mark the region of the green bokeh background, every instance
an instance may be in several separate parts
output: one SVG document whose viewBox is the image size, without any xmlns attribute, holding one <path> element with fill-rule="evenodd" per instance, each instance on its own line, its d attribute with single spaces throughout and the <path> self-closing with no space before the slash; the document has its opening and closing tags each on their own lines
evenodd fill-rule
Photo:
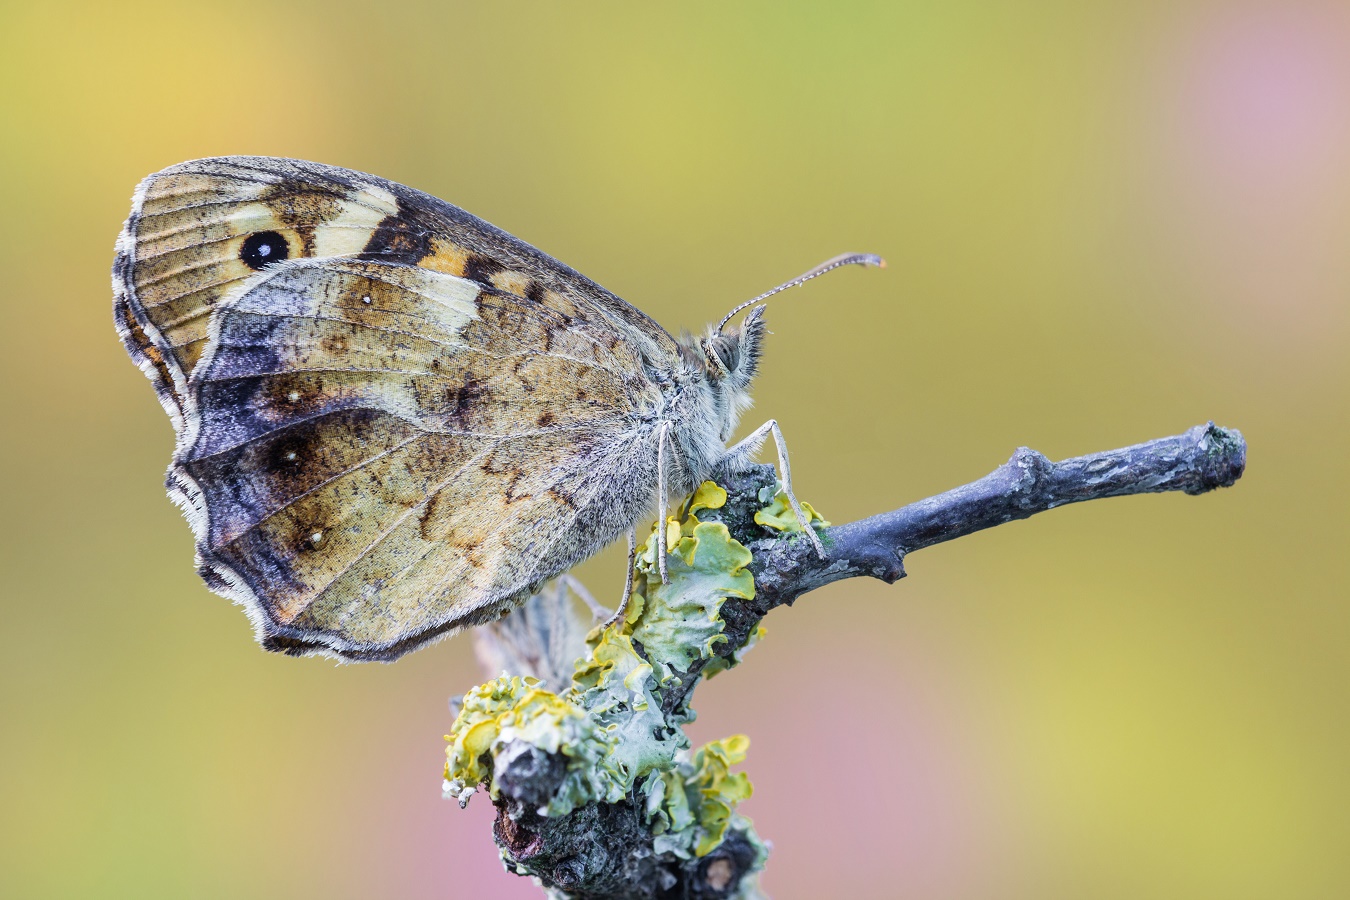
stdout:
<svg viewBox="0 0 1350 900">
<path fill-rule="evenodd" d="M 464 812 L 439 797 L 447 698 L 479 679 L 466 637 L 444 642 L 391 665 L 344 666 L 263 654 L 241 612 L 208 592 L 192 573 L 190 533 L 161 490 L 172 429 L 112 331 L 108 267 L 133 186 L 146 173 L 194 156 L 251 153 L 308 158 L 377 173 L 456 202 L 585 272 L 675 329 L 700 327 L 736 303 L 842 250 L 881 252 L 889 269 L 838 273 L 772 302 L 768 353 L 748 427 L 774 415 L 790 440 L 799 492 L 835 522 L 890 508 L 980 476 L 1025 443 L 1057 459 L 1175 433 L 1212 418 L 1247 435 L 1249 472 L 1236 488 L 1210 495 L 1139 497 L 1073 507 L 916 554 L 902 584 L 840 583 L 775 614 L 747 665 L 700 690 L 696 740 L 747 732 L 756 795 L 745 807 L 775 847 L 764 885 L 776 898 L 1349 897 L 1350 606 L 1345 586 L 1350 370 L 1350 19 L 1336 2 L 630 4 L 0 3 L 0 251 L 4 288 L 0 350 L 4 649 L 0 654 L 0 894 L 15 897 L 539 897 L 535 887 L 500 870 L 482 796 Z M 620 587 L 622 555 L 611 548 L 579 572 L 603 596 Z"/>
</svg>

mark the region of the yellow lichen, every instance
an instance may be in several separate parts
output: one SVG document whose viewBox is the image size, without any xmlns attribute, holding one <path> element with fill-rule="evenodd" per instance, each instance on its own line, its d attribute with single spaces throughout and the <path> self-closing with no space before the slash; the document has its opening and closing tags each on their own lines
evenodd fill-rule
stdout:
<svg viewBox="0 0 1350 900">
<path fill-rule="evenodd" d="M 465 786 L 473 786 L 485 781 L 490 773 L 482 764 L 482 759 L 500 733 L 502 719 L 513 709 L 517 701 L 538 684 L 538 680 L 529 676 L 503 676 L 473 688 L 464 695 L 462 708 L 445 739 L 449 742 L 445 775 L 446 782 L 457 782 Z"/>
<path fill-rule="evenodd" d="M 728 498 L 727 492 L 721 487 L 712 481 L 704 481 L 696 490 L 688 502 L 688 515 L 692 515 L 702 509 L 713 510 L 723 508 Z"/>
<path fill-rule="evenodd" d="M 497 748 L 515 740 L 524 741 L 544 751 L 569 757 L 569 778 L 575 769 L 581 776 L 573 786 L 567 784 L 550 805 L 549 812 L 566 811 L 591 799 L 600 799 L 591 788 L 589 772 L 611 749 L 604 733 L 596 729 L 584 710 L 569 700 L 539 686 L 541 682 L 533 677 L 504 675 L 471 690 L 464 698 L 463 708 L 447 736 L 447 761 L 445 769 L 446 792 L 463 803 L 478 785 L 488 783 L 491 796 L 497 797 L 496 788 L 490 781 L 491 770 L 485 762 Z"/>
<path fill-rule="evenodd" d="M 744 760 L 750 740 L 742 734 L 733 736 L 705 744 L 675 769 L 662 774 L 659 785 L 648 797 L 647 813 L 662 849 L 700 857 L 708 854 L 722 842 L 739 803 L 752 795 L 753 788 L 746 773 L 730 773 L 730 767 Z"/>
<path fill-rule="evenodd" d="M 448 736 L 446 792 L 463 802 L 478 784 L 487 783 L 495 798 L 491 767 L 496 752 L 516 739 L 568 758 L 565 780 L 541 814 L 557 816 L 595 799 L 614 803 L 628 796 L 643 803 L 660 851 L 702 857 L 718 847 L 731 827 L 742 830 L 763 855 L 749 822 L 734 811 L 753 791 L 747 775 L 729 770 L 744 759 L 749 740 L 741 734 L 710 743 L 688 756 L 689 743 L 681 726 L 693 717 L 685 706 L 666 712 L 661 703 L 666 691 L 682 684 L 700 661 L 707 677 L 732 666 L 764 632 L 759 626 L 730 657 L 717 655 L 718 644 L 727 640 L 721 609 L 727 598 L 754 599 L 756 586 L 748 569 L 753 557 L 720 522 L 702 522 L 696 513 L 725 507 L 728 493 L 713 482 L 704 482 L 666 522 L 669 583 L 661 582 L 655 528 L 638 552 L 633 591 L 622 621 L 596 628 L 587 637 L 588 655 L 577 662 L 570 687 L 560 694 L 547 691 L 535 677 L 504 675 L 470 691 Z M 759 495 L 767 505 L 754 516 L 757 523 L 782 531 L 801 531 L 782 490 L 770 487 Z M 802 504 L 813 524 L 828 524 L 807 504 Z"/>
<path fill-rule="evenodd" d="M 799 533 L 803 530 L 786 494 L 779 486 L 773 496 L 767 500 L 769 504 L 755 513 L 754 520 L 757 524 L 783 532 Z M 801 501 L 803 512 L 814 527 L 827 527 L 831 524 L 818 514 L 808 502 Z M 764 502 L 764 492 L 759 496 Z"/>
</svg>

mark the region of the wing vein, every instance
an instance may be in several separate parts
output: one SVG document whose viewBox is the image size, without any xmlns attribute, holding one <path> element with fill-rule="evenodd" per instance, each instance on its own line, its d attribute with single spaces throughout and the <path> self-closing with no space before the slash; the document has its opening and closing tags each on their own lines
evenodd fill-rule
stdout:
<svg viewBox="0 0 1350 900">
<path fill-rule="evenodd" d="M 398 411 L 379 406 L 358 404 L 323 410 L 313 415 L 298 418 L 265 432 L 251 436 L 239 442 L 188 458 L 187 462 L 198 462 L 214 458 L 306 423 L 312 422 L 330 415 L 354 411 L 370 411 L 395 417 L 428 434 L 462 437 L 480 437 L 495 440 L 500 443 L 549 433 L 587 430 L 609 425 L 621 425 L 624 420 L 620 417 L 592 420 L 572 425 L 556 425 L 513 432 L 493 432 L 429 427 L 426 422 L 417 421 Z"/>
<path fill-rule="evenodd" d="M 415 505 L 404 510 L 389 526 L 381 532 L 349 562 L 321 587 L 316 590 L 292 617 L 292 621 L 322 597 L 331 586 L 350 571 L 386 540 L 412 515 L 423 508 L 445 488 L 473 464 L 495 449 L 496 445 L 490 445 L 468 459 L 462 466 L 427 492 L 427 496 Z"/>
<path fill-rule="evenodd" d="M 241 539 L 269 520 L 289 509 L 296 503 L 300 501 L 342 478 L 359 471 L 369 465 L 402 449 L 415 441 L 429 436 L 428 431 L 411 436 L 395 445 L 354 465 L 332 475 L 328 478 L 295 496 L 287 498 L 284 504 L 253 522 L 228 541 L 212 546 L 213 551 L 234 545 Z"/>
</svg>

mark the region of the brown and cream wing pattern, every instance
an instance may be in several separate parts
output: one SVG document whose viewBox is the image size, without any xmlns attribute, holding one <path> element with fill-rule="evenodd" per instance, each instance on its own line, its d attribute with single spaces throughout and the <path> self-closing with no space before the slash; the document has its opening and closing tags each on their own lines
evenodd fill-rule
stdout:
<svg viewBox="0 0 1350 900">
<path fill-rule="evenodd" d="M 493 618 L 542 577 L 553 575 L 569 527 L 621 465 L 634 418 L 659 400 L 630 345 L 602 340 L 519 298 L 452 275 L 405 265 L 350 259 L 283 262 L 215 314 L 208 348 L 188 384 L 200 413 L 200 428 L 175 460 L 174 479 L 196 528 L 201 565 L 254 611 L 266 642 L 299 652 L 327 649 L 353 659 L 393 656 L 443 631 Z"/>
<path fill-rule="evenodd" d="M 382 222 L 399 213 L 396 198 L 372 182 L 339 184 L 330 179 L 297 179 L 282 172 L 259 170 L 248 176 L 211 160 L 172 167 L 148 178 L 137 188 L 130 216 L 118 240 L 113 280 L 116 324 L 131 355 L 152 380 L 177 429 L 185 425 L 186 381 L 205 349 L 211 312 L 270 261 L 295 257 L 353 255 L 363 251 Z M 259 234 L 272 240 L 259 244 Z"/>
<path fill-rule="evenodd" d="M 566 317 L 618 332 L 648 357 L 666 357 L 679 352 L 673 339 L 651 318 L 577 272 L 488 223 L 437 198 L 378 177 L 336 167 L 289 159 L 238 156 L 203 159 L 175 165 L 145 179 L 135 192 L 131 213 L 119 237 L 113 275 L 116 326 L 131 356 L 152 380 L 177 429 L 185 424 L 186 382 L 205 349 L 211 312 L 266 266 L 280 259 L 355 256 L 421 266 L 456 275 L 550 306 Z"/>
<path fill-rule="evenodd" d="M 291 160 L 231 156 L 175 166 L 142 182 L 119 243 L 114 278 L 117 326 L 132 356 L 155 384 L 179 436 L 169 487 L 194 524 L 202 573 L 216 589 L 246 605 L 266 647 L 299 653 L 327 652 L 355 659 L 392 658 L 441 633 L 496 617 L 539 580 L 576 561 L 567 529 L 632 460 L 633 425 L 659 402 L 659 391 L 646 376 L 649 361 L 674 358 L 674 339 L 643 314 L 565 266 L 449 204 L 373 176 Z"/>
</svg>

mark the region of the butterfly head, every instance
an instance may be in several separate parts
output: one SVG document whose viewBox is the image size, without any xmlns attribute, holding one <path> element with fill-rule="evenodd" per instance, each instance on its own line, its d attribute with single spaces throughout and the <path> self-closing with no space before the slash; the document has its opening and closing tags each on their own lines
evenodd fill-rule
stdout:
<svg viewBox="0 0 1350 900">
<path fill-rule="evenodd" d="M 756 306 L 746 316 L 739 326 L 730 328 L 710 328 L 699 344 L 710 379 L 716 383 L 723 383 L 725 387 L 737 390 L 745 390 L 756 373 L 766 330 L 763 318 L 765 306 Z"/>
<path fill-rule="evenodd" d="M 749 387 L 758 369 L 766 328 L 763 318 L 764 306 L 755 306 L 736 327 L 726 328 L 711 327 L 706 335 L 697 342 L 709 385 L 711 385 L 719 414 L 723 440 L 728 440 L 741 414 L 751 405 Z"/>
</svg>

